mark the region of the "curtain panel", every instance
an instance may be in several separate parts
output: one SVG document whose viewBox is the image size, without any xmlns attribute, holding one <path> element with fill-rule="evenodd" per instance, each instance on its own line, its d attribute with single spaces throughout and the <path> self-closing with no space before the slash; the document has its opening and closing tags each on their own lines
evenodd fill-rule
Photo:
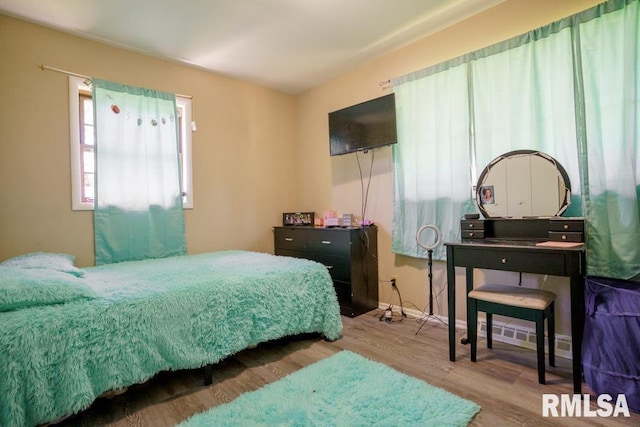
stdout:
<svg viewBox="0 0 640 427">
<path fill-rule="evenodd" d="M 415 234 L 422 225 L 433 224 L 441 229 L 444 241 L 459 239 L 459 219 L 466 213 L 477 212 L 472 190 L 480 170 L 495 157 L 514 149 L 534 149 L 549 153 L 567 169 L 572 189 L 571 205 L 565 216 L 586 216 L 588 274 L 628 279 L 640 273 L 640 170 L 638 92 L 640 72 L 637 64 L 639 59 L 638 0 L 611 0 L 600 5 L 528 33 L 429 68 L 392 80 L 398 108 L 399 143 L 393 147 L 395 174 L 394 212 L 391 249 L 397 254 L 426 257 L 415 241 Z M 435 259 L 446 259 L 442 249 L 434 252 Z"/>
<path fill-rule="evenodd" d="M 175 95 L 168 93 L 110 82 L 94 78 L 92 82 L 96 149 L 96 190 L 94 218 L 96 265 L 131 260 L 181 255 L 186 253 L 180 177 L 178 134 Z"/>
<path fill-rule="evenodd" d="M 456 239 L 456 224 L 462 213 L 475 210 L 470 196 L 472 179 L 468 165 L 471 156 L 469 142 L 469 103 L 467 87 L 467 64 L 462 64 L 442 73 L 432 74 L 423 78 L 395 85 L 398 139 L 401 143 L 393 147 L 394 168 L 393 235 L 392 250 L 397 253 L 418 257 L 426 257 L 428 252 L 417 244 L 416 235 L 419 228 L 428 223 L 436 225 L 440 229 L 443 240 Z M 435 259 L 443 259 L 445 255 L 444 248 L 440 246 L 434 249 L 433 255 Z M 429 243 L 429 236 L 435 244 L 436 235 L 421 237 L 424 243 Z"/>
<path fill-rule="evenodd" d="M 580 25 L 577 43 L 579 66 L 582 74 L 581 95 L 584 99 L 583 107 L 584 123 L 582 168 L 585 198 L 587 234 L 588 238 L 587 267 L 592 274 L 625 279 L 640 273 L 640 68 L 640 2 L 634 1 L 608 12 L 612 5 L 604 4 L 591 12 L 597 17 Z"/>
</svg>

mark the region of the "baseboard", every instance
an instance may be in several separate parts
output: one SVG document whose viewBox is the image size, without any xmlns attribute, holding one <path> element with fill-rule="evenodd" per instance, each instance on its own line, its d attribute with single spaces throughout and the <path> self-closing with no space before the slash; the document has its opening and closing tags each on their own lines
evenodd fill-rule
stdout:
<svg viewBox="0 0 640 427">
<path fill-rule="evenodd" d="M 493 320 L 493 340 L 536 350 L 536 334 L 535 329 L 526 327 L 521 325 L 516 325 L 501 322 Z M 555 338 L 555 352 L 556 356 L 571 360 L 572 358 L 572 342 L 570 336 L 556 334 Z M 487 337 L 486 330 L 487 326 L 485 320 L 479 320 L 479 330 L 478 335 L 485 338 Z M 545 339 L 545 351 L 548 351 L 546 337 Z"/>
<path fill-rule="evenodd" d="M 535 329 L 513 324 L 493 320 L 493 340 L 534 350 L 536 349 L 536 336 Z M 555 347 L 555 355 L 571 361 L 572 357 L 572 344 L 571 337 L 566 335 L 556 334 Z M 408 317 L 420 320 L 427 320 L 429 323 L 440 324 L 441 320 L 445 325 L 449 319 L 445 316 L 434 315 L 437 319 L 428 317 L 425 313 L 412 309 L 405 309 L 404 312 Z M 486 321 L 482 318 L 479 322 L 478 335 L 486 339 Z M 465 321 L 456 319 L 456 330 L 466 331 L 467 325 Z M 394 315 L 401 315 L 399 306 L 393 305 L 392 308 Z M 380 303 L 378 307 L 381 310 L 386 310 L 390 304 Z"/>
</svg>

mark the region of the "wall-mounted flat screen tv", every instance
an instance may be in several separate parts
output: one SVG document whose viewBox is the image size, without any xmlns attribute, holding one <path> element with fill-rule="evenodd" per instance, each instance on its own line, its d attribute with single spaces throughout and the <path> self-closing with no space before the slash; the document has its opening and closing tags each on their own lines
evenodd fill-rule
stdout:
<svg viewBox="0 0 640 427">
<path fill-rule="evenodd" d="M 396 118 L 395 100 L 394 93 L 381 97 L 329 113 L 330 155 L 335 156 L 360 151 L 364 151 L 397 143 Z"/>
</svg>

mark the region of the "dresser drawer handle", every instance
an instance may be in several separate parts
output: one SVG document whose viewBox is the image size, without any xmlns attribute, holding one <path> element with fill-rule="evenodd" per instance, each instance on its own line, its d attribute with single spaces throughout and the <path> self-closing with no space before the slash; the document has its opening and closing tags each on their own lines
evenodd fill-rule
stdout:
<svg viewBox="0 0 640 427">
<path fill-rule="evenodd" d="M 569 227 L 569 225 L 568 224 L 564 224 L 563 227 L 566 231 Z"/>
<path fill-rule="evenodd" d="M 469 224 L 469 228 L 473 228 L 474 226 L 474 224 Z"/>
<path fill-rule="evenodd" d="M 473 232 L 469 232 L 469 236 L 471 237 L 475 235 L 474 234 Z"/>
<path fill-rule="evenodd" d="M 502 258 L 501 260 L 502 264 L 506 264 L 507 263 L 507 259 L 506 258 Z"/>
<path fill-rule="evenodd" d="M 562 235 L 561 238 L 562 240 L 566 240 L 567 238 L 567 236 L 566 235 Z"/>
<path fill-rule="evenodd" d="M 324 240 L 320 242 L 323 244 L 328 245 L 332 244 L 332 241 L 331 241 Z"/>
<path fill-rule="evenodd" d="M 286 236 L 285 241 L 290 242 L 291 242 L 295 239 L 288 237 L 287 238 Z"/>
</svg>

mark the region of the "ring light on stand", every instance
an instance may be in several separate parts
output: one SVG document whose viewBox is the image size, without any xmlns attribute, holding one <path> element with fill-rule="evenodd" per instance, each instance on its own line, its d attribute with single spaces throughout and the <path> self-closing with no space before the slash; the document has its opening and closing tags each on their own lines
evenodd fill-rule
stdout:
<svg viewBox="0 0 640 427">
<path fill-rule="evenodd" d="M 424 225 L 417 231 L 416 238 L 417 244 L 421 247 L 429 251 L 433 251 L 441 242 L 441 234 L 439 229 L 434 225 L 428 224 L 430 225 Z M 421 237 L 422 232 L 428 229 L 433 230 L 435 234 L 436 238 L 434 245 L 427 245 L 422 242 Z"/>
<path fill-rule="evenodd" d="M 424 225 L 417 230 L 416 237 L 417 244 L 428 252 L 428 261 L 429 295 L 429 312 L 427 316 L 423 318 L 423 322 L 416 333 L 416 336 L 426 322 L 431 318 L 438 320 L 446 325 L 446 323 L 441 319 L 433 314 L 433 285 L 432 262 L 433 250 L 439 246 L 441 242 L 441 231 L 434 225 L 428 224 L 430 225 Z M 426 230 L 432 230 L 435 234 L 435 242 L 430 245 L 424 243 L 421 238 L 422 233 Z"/>
</svg>

